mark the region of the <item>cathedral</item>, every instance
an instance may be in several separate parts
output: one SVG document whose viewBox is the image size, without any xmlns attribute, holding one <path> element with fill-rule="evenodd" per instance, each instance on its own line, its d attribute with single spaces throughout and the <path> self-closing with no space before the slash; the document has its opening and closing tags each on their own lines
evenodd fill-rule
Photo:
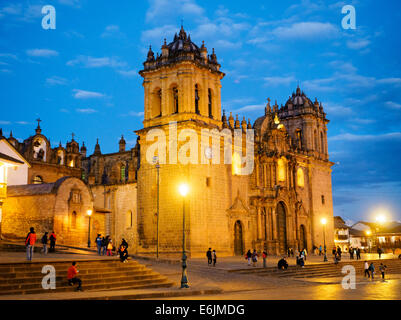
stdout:
<svg viewBox="0 0 401 320">
<path fill-rule="evenodd" d="M 50 140 L 43 134 L 39 119 L 35 134 L 21 143 L 11 136 L 2 138 L 30 164 L 25 184 L 9 185 L 3 205 L 2 236 L 14 240 L 24 236 L 29 226 L 34 226 L 39 233 L 54 230 L 60 235 L 60 243 L 83 246 L 98 233 L 110 235 L 117 243 L 124 237 L 130 244 L 130 252 L 143 255 L 156 253 L 157 248 L 162 255 L 174 255 L 182 250 L 184 232 L 187 255 L 201 258 L 210 246 L 222 256 L 242 255 L 249 249 L 266 250 L 271 254 L 284 254 L 288 248 L 310 250 L 326 243 L 330 249 L 334 243 L 331 168 L 327 145 L 327 119 L 321 103 L 310 100 L 298 86 L 283 105 L 267 103 L 263 114 L 253 123 L 224 112 L 221 105 L 221 80 L 225 77 L 213 48 L 211 55 L 203 42 L 199 48 L 182 27 L 171 43 L 164 42 L 159 55 L 149 49 L 143 69 L 139 72 L 143 79 L 144 95 L 144 115 L 143 128 L 135 131 L 138 137 L 135 147 L 127 151 L 124 136 L 119 141 L 118 152 L 103 154 L 98 140 L 92 154 L 88 155 L 84 143 L 80 146 L 73 138 L 63 147 L 51 148 Z M 225 150 L 222 132 L 233 140 L 238 133 L 242 138 L 242 145 L 232 147 L 232 163 L 214 161 L 218 154 L 222 160 Z M 248 143 L 248 132 L 252 132 L 252 170 L 247 174 L 241 174 L 241 168 Z M 185 198 L 178 193 L 180 183 L 189 185 L 189 192 Z M 161 142 L 163 137 L 167 142 L 165 151 L 154 147 L 155 141 Z M 187 156 L 189 150 L 196 150 L 195 159 Z M 210 141 L 217 141 L 217 148 L 208 146 Z M 201 137 L 201 141 L 192 139 L 191 135 Z M 191 148 L 184 149 L 191 140 Z M 328 221 L 324 226 L 321 222 L 324 218 Z"/>
</svg>

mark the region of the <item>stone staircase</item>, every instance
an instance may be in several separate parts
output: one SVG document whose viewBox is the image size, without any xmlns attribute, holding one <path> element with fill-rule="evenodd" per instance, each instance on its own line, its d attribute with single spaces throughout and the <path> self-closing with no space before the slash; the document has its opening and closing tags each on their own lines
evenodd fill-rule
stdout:
<svg viewBox="0 0 401 320">
<path fill-rule="evenodd" d="M 139 289 L 152 288 L 170 287 L 174 284 L 164 276 L 142 265 L 135 261 L 131 260 L 127 263 L 121 263 L 119 260 L 113 259 L 81 260 L 76 260 L 79 273 L 79 277 L 82 281 L 82 286 L 85 291 L 89 291 Z M 77 285 L 72 287 L 67 284 L 67 270 L 71 265 L 71 261 L 36 262 L 0 263 L 0 300 L 2 295 L 13 295 L 34 294 L 58 292 L 74 291 Z M 41 273 L 42 269 L 46 265 L 53 265 L 56 271 L 56 290 L 50 289 L 46 290 L 42 288 L 42 280 L 45 275 Z"/>
<path fill-rule="evenodd" d="M 260 276 L 284 277 L 299 278 L 337 277 L 345 276 L 342 272 L 343 266 L 350 265 L 355 266 L 356 275 L 364 275 L 364 260 L 354 261 L 339 262 L 336 266 L 333 262 L 314 264 L 306 265 L 302 268 L 298 266 L 289 266 L 287 270 L 280 270 L 276 267 L 260 268 L 254 268 L 231 270 L 229 271 L 242 274 L 252 274 Z M 376 277 L 380 275 L 379 267 L 381 262 L 382 263 L 387 266 L 386 274 L 401 274 L 401 259 L 379 259 L 375 260 L 369 260 L 369 263 L 374 262 Z"/>
</svg>

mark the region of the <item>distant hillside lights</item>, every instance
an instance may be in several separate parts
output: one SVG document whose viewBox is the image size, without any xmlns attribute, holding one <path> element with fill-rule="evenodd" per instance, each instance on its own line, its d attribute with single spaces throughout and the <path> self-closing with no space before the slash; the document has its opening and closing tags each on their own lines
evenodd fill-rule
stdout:
<svg viewBox="0 0 401 320">
<path fill-rule="evenodd" d="M 169 122 L 168 137 L 168 160 L 167 157 L 167 147 L 166 132 L 159 128 L 149 130 L 146 136 L 146 142 L 156 141 L 146 149 L 146 161 L 150 164 L 154 164 L 154 157 L 158 157 L 159 164 L 177 164 L 177 157 L 180 164 L 210 164 L 210 159 L 212 164 L 221 164 L 220 154 L 221 148 L 221 137 L 224 141 L 224 164 L 232 164 L 232 171 L 233 175 L 248 175 L 252 174 L 254 167 L 254 129 L 237 129 L 231 130 L 226 128 L 220 131 L 217 129 L 201 129 L 200 140 L 197 132 L 193 129 L 183 129 L 177 132 L 177 122 Z M 245 149 L 244 151 L 243 136 L 245 134 Z M 183 142 L 183 143 L 178 150 L 178 142 Z M 213 143 L 210 147 L 210 139 Z M 232 142 L 234 135 L 234 145 Z M 199 145 L 201 150 L 199 155 Z M 245 157 L 243 155 L 245 150 Z"/>
</svg>

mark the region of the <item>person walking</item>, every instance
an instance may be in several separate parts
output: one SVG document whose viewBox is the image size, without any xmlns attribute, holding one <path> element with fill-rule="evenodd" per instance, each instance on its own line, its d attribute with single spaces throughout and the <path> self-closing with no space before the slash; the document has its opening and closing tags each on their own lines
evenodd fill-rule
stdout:
<svg viewBox="0 0 401 320">
<path fill-rule="evenodd" d="M 263 262 L 263 268 L 266 268 L 266 265 L 267 253 L 265 249 L 262 254 Z"/>
<path fill-rule="evenodd" d="M 377 250 L 379 257 L 380 260 L 381 258 L 382 250 L 379 246 Z"/>
<path fill-rule="evenodd" d="M 26 240 L 25 238 L 26 252 L 27 260 L 30 261 L 32 261 L 34 249 L 34 247 L 36 240 L 36 234 L 33 227 L 32 228 L 31 226 L 30 231 L 27 235 Z"/>
<path fill-rule="evenodd" d="M 43 244 L 43 248 L 42 250 L 43 254 L 47 255 L 48 251 L 47 247 L 48 239 L 48 232 L 44 232 L 46 233 L 42 236 L 41 240 L 42 246 Z"/>
<path fill-rule="evenodd" d="M 50 241 L 50 247 L 49 252 L 55 252 L 56 239 L 56 235 L 54 231 L 52 231 L 52 232 L 49 239 Z"/>
<path fill-rule="evenodd" d="M 252 257 L 253 268 L 254 267 L 256 267 L 256 264 L 258 260 L 258 255 L 256 251 L 256 249 L 254 249 L 251 257 Z"/>
<path fill-rule="evenodd" d="M 106 255 L 107 251 L 107 247 L 109 236 L 105 236 L 107 237 L 103 237 L 102 240 L 102 254 L 100 255 Z"/>
<path fill-rule="evenodd" d="M 291 255 L 291 248 L 288 248 L 287 252 L 287 256 L 290 257 Z"/>
<path fill-rule="evenodd" d="M 113 244 L 111 239 L 108 240 L 107 249 L 107 256 L 112 256 L 112 254 Z"/>
<path fill-rule="evenodd" d="M 212 252 L 210 247 L 206 253 L 206 256 L 208 261 L 208 265 L 209 267 L 212 263 Z"/>
<path fill-rule="evenodd" d="M 372 281 L 374 278 L 375 268 L 373 263 L 372 261 L 369 267 L 369 269 L 371 276 Z"/>
<path fill-rule="evenodd" d="M 212 254 L 213 262 L 213 267 L 215 267 L 217 259 L 216 250 L 213 250 Z"/>
<path fill-rule="evenodd" d="M 370 278 L 369 265 L 367 261 L 365 261 L 364 264 L 364 277 L 368 276 L 366 277 Z"/>
<path fill-rule="evenodd" d="M 68 268 L 67 273 L 68 286 L 73 286 L 73 284 L 78 283 L 78 287 L 77 287 L 76 291 L 82 291 L 82 283 L 81 279 L 77 277 L 77 275 L 79 272 L 76 266 L 76 262 L 74 261 L 73 261 L 71 266 Z"/>
<path fill-rule="evenodd" d="M 362 259 L 361 258 L 361 251 L 359 247 L 357 247 L 356 252 L 357 261 L 358 260 Z"/>
<path fill-rule="evenodd" d="M 95 241 L 97 246 L 97 252 L 99 256 L 101 255 L 102 243 L 102 241 L 101 234 L 98 234 Z"/>
<path fill-rule="evenodd" d="M 323 255 L 322 254 L 322 245 L 320 245 L 319 248 L 319 256 Z"/>
<path fill-rule="evenodd" d="M 252 265 L 251 264 L 251 260 L 252 254 L 250 250 L 248 250 L 245 256 L 245 260 L 246 258 L 248 262 L 248 266 Z"/>
<path fill-rule="evenodd" d="M 291 257 L 294 257 L 294 251 L 292 247 L 291 250 Z"/>
<path fill-rule="evenodd" d="M 387 266 L 383 265 L 383 263 L 381 263 L 379 267 L 380 272 L 381 272 L 383 282 L 385 278 L 385 273 Z"/>
<path fill-rule="evenodd" d="M 304 260 L 306 261 L 307 256 L 308 252 L 307 254 L 307 249 L 305 248 L 304 247 L 303 252 Z"/>
</svg>

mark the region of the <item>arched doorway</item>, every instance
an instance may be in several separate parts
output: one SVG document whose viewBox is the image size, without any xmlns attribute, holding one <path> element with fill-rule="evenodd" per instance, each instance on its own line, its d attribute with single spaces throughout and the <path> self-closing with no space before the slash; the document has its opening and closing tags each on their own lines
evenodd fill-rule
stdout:
<svg viewBox="0 0 401 320">
<path fill-rule="evenodd" d="M 242 255 L 244 254 L 243 243 L 243 236 L 242 225 L 240 221 L 239 220 L 235 222 L 234 229 L 234 254 L 237 255 Z"/>
<path fill-rule="evenodd" d="M 286 222 L 286 211 L 285 206 L 282 201 L 277 204 L 277 231 L 279 243 L 279 252 L 282 253 L 286 253 L 287 249 L 287 243 Z"/>
<path fill-rule="evenodd" d="M 300 225 L 299 243 L 299 250 L 304 250 L 302 249 L 307 248 L 306 230 L 304 225 Z"/>
</svg>

